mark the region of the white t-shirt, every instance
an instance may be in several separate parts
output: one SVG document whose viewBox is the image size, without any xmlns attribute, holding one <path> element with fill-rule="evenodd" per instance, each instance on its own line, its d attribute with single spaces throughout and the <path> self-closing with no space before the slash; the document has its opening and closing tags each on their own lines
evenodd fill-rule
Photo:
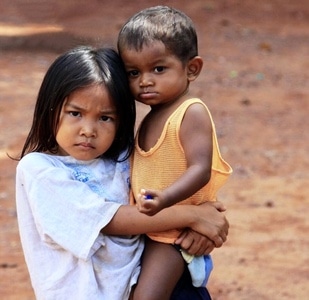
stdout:
<svg viewBox="0 0 309 300">
<path fill-rule="evenodd" d="M 143 249 L 143 240 L 138 236 L 113 236 L 103 235 L 100 231 L 105 225 L 109 223 L 120 206 L 128 203 L 129 187 L 129 162 L 116 163 L 109 160 L 97 159 L 88 162 L 76 160 L 68 156 L 56 156 L 39 153 L 30 153 L 21 159 L 17 167 L 16 184 L 16 195 L 18 222 L 21 240 L 26 262 L 28 267 L 32 283 L 37 299 L 58 300 L 94 300 L 98 299 L 117 300 L 128 299 L 131 287 L 136 283 L 140 270 L 140 259 Z"/>
</svg>

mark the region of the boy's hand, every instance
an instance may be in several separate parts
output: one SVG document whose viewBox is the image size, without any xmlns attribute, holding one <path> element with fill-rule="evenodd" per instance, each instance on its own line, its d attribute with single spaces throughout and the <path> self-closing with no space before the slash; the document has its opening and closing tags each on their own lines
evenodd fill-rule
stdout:
<svg viewBox="0 0 309 300">
<path fill-rule="evenodd" d="M 162 204 L 163 202 L 161 198 L 160 199 L 161 193 L 153 190 L 149 190 L 141 189 L 141 191 L 136 202 L 137 202 L 137 206 L 139 211 L 149 216 L 152 216 L 159 212 L 160 210 L 164 208 Z"/>
</svg>

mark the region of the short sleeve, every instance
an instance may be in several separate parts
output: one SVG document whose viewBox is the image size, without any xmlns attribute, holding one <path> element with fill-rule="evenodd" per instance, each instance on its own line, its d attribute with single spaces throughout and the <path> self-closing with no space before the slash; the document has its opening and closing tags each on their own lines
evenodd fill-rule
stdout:
<svg viewBox="0 0 309 300">
<path fill-rule="evenodd" d="M 70 252 L 75 256 L 87 260 L 104 242 L 104 236 L 100 233 L 101 229 L 109 223 L 119 208 L 121 204 L 106 201 L 95 193 L 85 184 L 79 181 L 73 180 L 69 170 L 62 167 L 46 156 L 38 153 L 31 153 L 24 157 L 19 163 L 17 167 L 16 183 L 17 195 L 20 201 L 28 201 L 29 206 L 33 216 L 34 222 L 41 239 L 52 247 L 58 248 L 62 248 Z"/>
</svg>

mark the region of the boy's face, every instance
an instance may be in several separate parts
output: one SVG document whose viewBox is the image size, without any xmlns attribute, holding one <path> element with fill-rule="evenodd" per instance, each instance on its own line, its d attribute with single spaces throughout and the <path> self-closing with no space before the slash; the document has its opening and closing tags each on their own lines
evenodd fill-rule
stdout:
<svg viewBox="0 0 309 300">
<path fill-rule="evenodd" d="M 182 63 L 177 57 L 167 50 L 164 44 L 158 41 L 154 41 L 150 46 L 144 45 L 141 51 L 138 51 L 133 48 L 129 49 L 123 49 L 121 52 L 121 56 L 124 62 L 126 70 L 128 74 L 130 86 L 132 92 L 136 100 L 145 104 L 153 106 L 166 103 L 177 100 L 183 95 L 184 95 L 188 87 L 187 66 Z"/>
<path fill-rule="evenodd" d="M 62 106 L 58 127 L 57 126 L 56 140 L 59 146 L 58 155 L 66 156 L 69 155 L 79 160 L 91 160 L 96 158 L 104 153 L 109 149 L 113 142 L 117 131 L 118 120 L 115 106 L 106 88 L 102 85 L 95 85 L 76 90 L 69 95 Z"/>
</svg>

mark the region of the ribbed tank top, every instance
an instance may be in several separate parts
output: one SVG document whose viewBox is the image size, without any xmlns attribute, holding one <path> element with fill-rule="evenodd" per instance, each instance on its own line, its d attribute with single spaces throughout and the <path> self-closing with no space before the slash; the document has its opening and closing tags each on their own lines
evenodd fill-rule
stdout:
<svg viewBox="0 0 309 300">
<path fill-rule="evenodd" d="M 187 204 L 198 205 L 206 201 L 215 201 L 218 189 L 223 186 L 229 176 L 232 172 L 232 169 L 228 163 L 224 161 L 220 153 L 214 123 L 211 115 L 206 105 L 200 99 L 195 98 L 184 101 L 170 116 L 165 124 L 160 137 L 155 145 L 149 151 L 145 151 L 140 148 L 138 144 L 138 131 L 136 138 L 134 154 L 132 160 L 132 174 L 131 179 L 134 198 L 136 198 L 141 188 L 163 190 L 174 182 L 186 171 L 187 167 L 184 151 L 180 142 L 180 138 L 179 134 L 182 121 L 186 111 L 190 105 L 198 103 L 204 106 L 208 113 L 211 121 L 212 127 L 213 151 L 211 177 L 207 184 L 192 196 L 176 204 L 177 205 Z M 173 243 L 181 231 L 175 230 L 163 232 L 148 234 L 151 239 L 161 242 L 168 243 Z"/>
</svg>

